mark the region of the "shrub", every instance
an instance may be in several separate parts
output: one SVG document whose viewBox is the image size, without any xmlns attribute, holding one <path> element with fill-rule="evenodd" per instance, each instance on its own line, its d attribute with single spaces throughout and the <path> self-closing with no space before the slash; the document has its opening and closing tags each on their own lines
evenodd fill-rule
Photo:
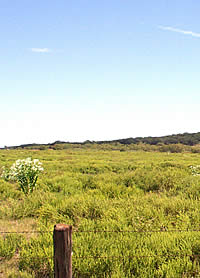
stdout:
<svg viewBox="0 0 200 278">
<path fill-rule="evenodd" d="M 11 180 L 16 181 L 18 182 L 20 186 L 22 191 L 26 194 L 33 192 L 34 188 L 35 188 L 38 176 L 41 171 L 43 171 L 42 164 L 38 159 L 31 160 L 31 158 L 26 158 L 28 159 L 21 159 L 23 160 L 18 159 L 11 167 L 10 170 L 4 168 L 2 175 L 2 177 L 6 180 Z"/>
</svg>

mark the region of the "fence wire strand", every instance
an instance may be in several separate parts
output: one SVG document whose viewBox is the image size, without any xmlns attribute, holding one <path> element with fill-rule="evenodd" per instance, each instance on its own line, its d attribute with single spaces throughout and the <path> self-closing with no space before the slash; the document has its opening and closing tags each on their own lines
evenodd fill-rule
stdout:
<svg viewBox="0 0 200 278">
<path fill-rule="evenodd" d="M 169 232 L 167 233 L 180 232 L 200 232 L 200 229 L 195 229 L 191 230 L 187 229 L 183 230 L 180 229 L 174 230 L 161 229 L 161 230 L 129 230 L 73 230 L 74 233 L 162 233 Z"/>
<path fill-rule="evenodd" d="M 49 233 L 53 233 L 53 231 L 16 231 L 18 232 L 12 231 L 0 231 L 0 234 L 28 234 L 35 233 L 42 234 Z"/>
<path fill-rule="evenodd" d="M 139 255 L 123 256 L 73 256 L 74 258 L 79 259 L 115 259 L 136 258 L 149 258 L 166 257 L 164 258 L 171 257 L 187 257 L 196 258 L 200 257 L 200 254 L 195 255 L 195 254 L 167 254 L 162 255 Z"/>
<path fill-rule="evenodd" d="M 199 258 L 200 254 L 164 254 L 162 255 L 140 255 L 122 256 L 85 256 L 72 256 L 73 259 L 128 259 L 126 258 L 130 259 L 137 258 L 135 259 L 145 258 L 149 258 L 166 257 L 164 258 L 171 257 L 169 258 L 175 257 L 173 258 L 180 257 L 181 257 Z M 38 261 L 38 259 L 42 259 L 42 260 L 46 259 L 51 260 L 53 259 L 53 255 L 52 257 L 39 257 L 41 258 L 35 257 L 26 257 L 22 256 L 24 257 L 19 258 L 21 257 L 14 258 L 17 260 L 24 259 L 29 259 Z M 0 257 L 0 261 L 2 261 L 6 259 L 6 257 Z"/>
<path fill-rule="evenodd" d="M 193 232 L 200 232 L 200 229 L 195 229 L 191 230 L 187 229 L 183 230 L 179 229 L 175 230 L 169 230 L 165 229 L 157 230 L 77 230 L 75 229 L 74 228 L 73 233 L 173 233 Z M 0 231 L 0 234 L 28 234 L 35 233 L 42 234 L 49 233 L 53 233 L 53 231 L 40 231 L 35 230 L 31 231 Z"/>
</svg>

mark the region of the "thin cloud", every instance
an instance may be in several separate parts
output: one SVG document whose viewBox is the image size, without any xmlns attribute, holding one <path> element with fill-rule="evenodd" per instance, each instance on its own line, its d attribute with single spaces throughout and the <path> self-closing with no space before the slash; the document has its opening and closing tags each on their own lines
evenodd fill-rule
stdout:
<svg viewBox="0 0 200 278">
<path fill-rule="evenodd" d="M 32 53 L 33 52 L 40 53 L 48 53 L 52 52 L 52 50 L 48 48 L 31 48 Z"/>
<path fill-rule="evenodd" d="M 184 30 L 168 26 L 158 26 L 159 29 L 170 31 L 180 33 L 185 35 L 189 35 L 195 37 L 200 38 L 200 33 L 192 32 L 194 31 Z"/>
</svg>

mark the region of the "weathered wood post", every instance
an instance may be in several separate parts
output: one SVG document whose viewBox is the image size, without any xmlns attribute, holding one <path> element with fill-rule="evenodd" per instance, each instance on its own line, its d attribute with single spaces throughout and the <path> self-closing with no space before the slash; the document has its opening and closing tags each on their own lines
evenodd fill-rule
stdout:
<svg viewBox="0 0 200 278">
<path fill-rule="evenodd" d="M 53 241 L 54 239 L 54 278 L 72 278 L 72 226 L 63 224 L 58 224 L 54 226 Z"/>
</svg>

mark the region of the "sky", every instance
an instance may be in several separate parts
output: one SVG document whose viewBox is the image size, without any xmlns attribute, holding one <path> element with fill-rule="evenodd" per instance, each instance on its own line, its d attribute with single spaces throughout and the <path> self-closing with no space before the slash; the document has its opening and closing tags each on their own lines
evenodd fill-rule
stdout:
<svg viewBox="0 0 200 278">
<path fill-rule="evenodd" d="M 0 147 L 32 143 L 51 143 L 57 140 L 76 142 L 81 142 L 87 140 L 111 140 L 131 137 L 146 136 L 161 136 L 186 132 L 199 132 L 200 105 L 200 84 L 199 80 L 200 50 L 200 1 L 193 0 L 75 0 L 0 0 Z"/>
</svg>

